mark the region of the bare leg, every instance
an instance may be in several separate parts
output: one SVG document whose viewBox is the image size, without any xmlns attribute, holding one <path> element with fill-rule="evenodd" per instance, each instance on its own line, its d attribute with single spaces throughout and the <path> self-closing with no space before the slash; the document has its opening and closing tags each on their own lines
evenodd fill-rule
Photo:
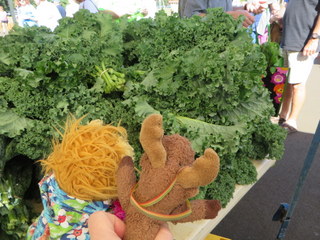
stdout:
<svg viewBox="0 0 320 240">
<path fill-rule="evenodd" d="M 280 110 L 279 116 L 280 118 L 287 119 L 288 114 L 289 115 L 291 107 L 292 107 L 293 92 L 293 88 L 292 84 L 287 83 L 285 86 L 284 92 L 283 95 L 283 99 L 281 107 L 281 112 Z"/>
<path fill-rule="evenodd" d="M 297 131 L 297 119 L 300 112 L 304 103 L 306 94 L 306 82 L 309 75 L 312 69 L 314 58 L 316 57 L 317 53 L 313 55 L 309 56 L 303 56 L 301 52 L 290 52 L 287 59 L 289 64 L 290 70 L 289 81 L 292 84 L 288 84 L 291 90 L 287 92 L 285 89 L 284 96 L 283 107 L 280 113 L 280 117 L 288 117 L 286 121 L 281 126 L 289 130 L 289 132 L 293 132 Z M 292 97 L 287 97 L 290 91 L 291 96 Z M 290 99 L 290 105 L 288 100 Z M 288 107 L 291 106 L 291 109 Z"/>
<path fill-rule="evenodd" d="M 306 85 L 303 83 L 299 83 L 301 84 L 295 84 L 292 86 L 293 90 L 292 101 L 292 108 L 288 119 L 286 120 L 289 121 L 296 121 L 301 110 L 305 100 L 306 90 Z"/>
</svg>

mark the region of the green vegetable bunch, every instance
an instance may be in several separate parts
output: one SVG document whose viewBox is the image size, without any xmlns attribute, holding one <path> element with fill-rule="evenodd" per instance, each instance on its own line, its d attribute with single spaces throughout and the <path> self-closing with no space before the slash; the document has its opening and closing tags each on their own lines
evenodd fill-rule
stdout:
<svg viewBox="0 0 320 240">
<path fill-rule="evenodd" d="M 97 77 L 96 81 L 98 82 L 102 80 L 104 81 L 105 85 L 105 93 L 109 94 L 110 93 L 116 91 L 124 91 L 124 84 L 126 83 L 125 74 L 116 71 L 112 68 L 106 68 L 106 64 L 102 63 L 100 68 L 98 65 L 96 66 L 95 67 L 97 71 L 98 72 L 94 75 Z"/>
</svg>

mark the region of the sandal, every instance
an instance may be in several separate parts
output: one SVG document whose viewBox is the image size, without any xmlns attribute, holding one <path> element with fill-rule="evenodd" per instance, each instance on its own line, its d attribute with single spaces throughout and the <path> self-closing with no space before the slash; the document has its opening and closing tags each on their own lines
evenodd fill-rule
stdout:
<svg viewBox="0 0 320 240">
<path fill-rule="evenodd" d="M 288 121 L 283 123 L 282 123 L 281 127 L 282 127 L 288 131 L 288 133 L 293 133 L 298 131 L 297 128 L 297 127 L 296 123 L 293 123 L 292 121 L 291 125 Z"/>
<path fill-rule="evenodd" d="M 286 119 L 282 118 L 279 118 L 278 123 L 279 126 L 283 126 L 281 125 L 286 122 Z"/>
</svg>

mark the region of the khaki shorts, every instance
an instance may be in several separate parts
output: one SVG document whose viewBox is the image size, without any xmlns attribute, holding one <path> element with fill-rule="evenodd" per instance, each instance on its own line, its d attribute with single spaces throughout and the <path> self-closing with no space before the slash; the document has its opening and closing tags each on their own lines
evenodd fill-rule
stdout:
<svg viewBox="0 0 320 240">
<path fill-rule="evenodd" d="M 288 83 L 293 84 L 295 84 L 306 83 L 311 72 L 314 62 L 315 58 L 319 55 L 316 53 L 310 56 L 304 56 L 303 57 L 302 52 L 294 52 L 285 50 L 283 51 L 284 59 L 284 67 L 289 67 L 290 70 L 289 73 Z"/>
</svg>

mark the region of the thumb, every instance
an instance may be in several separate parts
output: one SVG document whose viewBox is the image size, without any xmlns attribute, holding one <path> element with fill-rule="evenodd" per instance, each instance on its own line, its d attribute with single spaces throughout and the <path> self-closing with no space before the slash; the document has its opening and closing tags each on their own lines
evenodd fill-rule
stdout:
<svg viewBox="0 0 320 240">
<path fill-rule="evenodd" d="M 122 239 L 124 237 L 125 229 L 125 225 L 123 221 L 119 218 L 116 216 L 112 214 L 108 213 L 113 219 L 113 224 L 115 233 Z"/>
<path fill-rule="evenodd" d="M 163 223 L 161 226 L 159 231 L 155 239 L 156 240 L 173 240 L 173 236 L 169 229 L 168 225 L 167 223 Z"/>
<path fill-rule="evenodd" d="M 105 240 L 107 235 L 108 236 L 108 240 L 119 240 L 123 237 L 125 228 L 125 225 L 119 218 L 112 214 L 102 211 L 98 211 L 90 215 L 88 222 L 89 233 L 91 238 L 91 240 Z"/>
</svg>

